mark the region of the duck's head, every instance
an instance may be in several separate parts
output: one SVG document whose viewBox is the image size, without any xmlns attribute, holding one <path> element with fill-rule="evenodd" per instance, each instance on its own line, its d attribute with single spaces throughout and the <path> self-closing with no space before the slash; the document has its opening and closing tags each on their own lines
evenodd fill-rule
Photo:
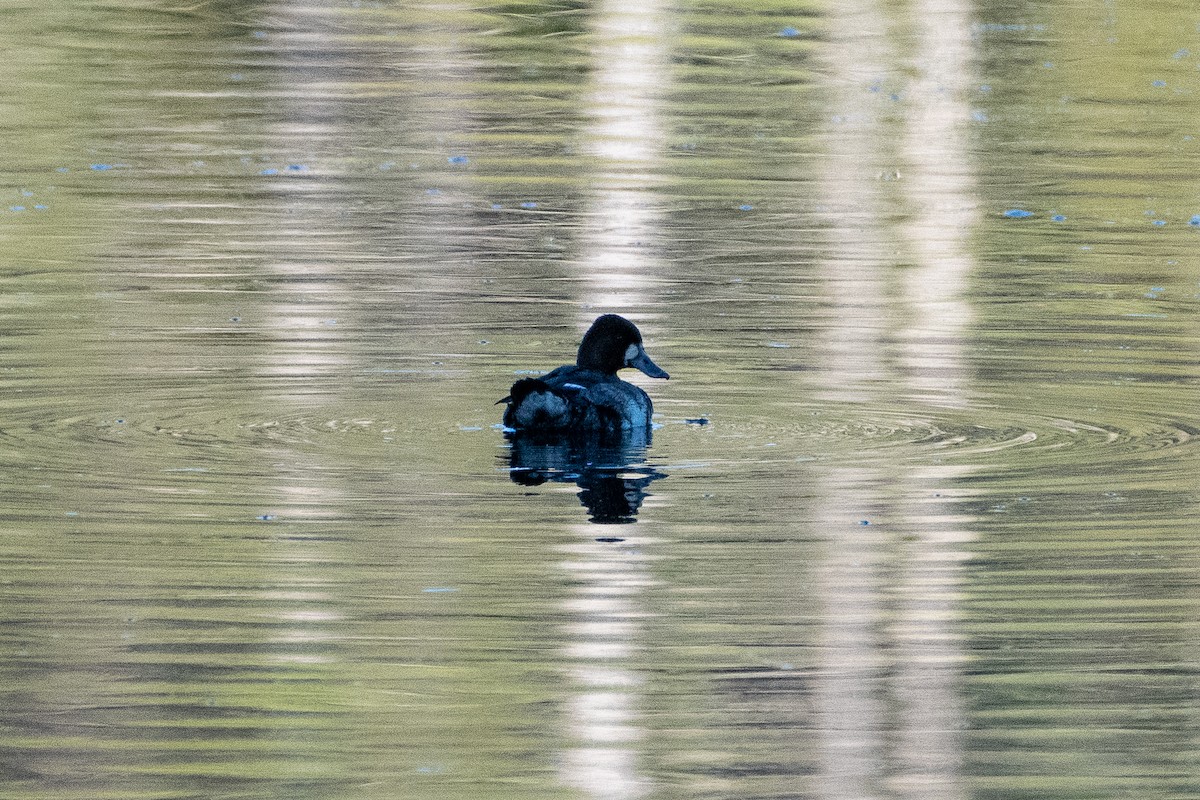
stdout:
<svg viewBox="0 0 1200 800">
<path fill-rule="evenodd" d="M 668 379 L 669 374 L 656 365 L 645 353 L 640 332 L 634 324 L 619 315 L 607 314 L 598 318 L 585 335 L 580 345 L 576 362 L 579 367 L 597 370 L 611 375 L 625 367 L 634 367 L 650 377 Z"/>
</svg>

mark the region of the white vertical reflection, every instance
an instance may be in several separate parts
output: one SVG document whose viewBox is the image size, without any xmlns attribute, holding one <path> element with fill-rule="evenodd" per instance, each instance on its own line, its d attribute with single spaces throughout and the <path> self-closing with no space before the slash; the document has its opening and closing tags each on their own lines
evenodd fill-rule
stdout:
<svg viewBox="0 0 1200 800">
<path fill-rule="evenodd" d="M 882 796 L 881 780 L 885 773 L 885 733 L 887 721 L 883 684 L 887 666 L 880 628 L 885 602 L 882 592 L 885 571 L 883 542 L 878 527 L 850 527 L 840 512 L 880 489 L 880 479 L 858 467 L 819 472 L 828 518 L 816 520 L 816 529 L 826 537 L 826 548 L 815 575 L 817 597 L 821 599 L 820 617 L 822 621 L 819 677 L 814 686 L 815 717 L 818 730 L 818 796 L 825 800 L 866 800 Z"/>
<path fill-rule="evenodd" d="M 917 0 L 912 10 L 917 32 L 915 79 L 909 87 L 903 153 L 908 175 L 901 185 L 912 212 L 904 231 L 914 262 L 905 282 L 906 324 L 899 330 L 900 354 L 910 395 L 923 404 L 967 408 L 965 334 L 970 317 L 965 285 L 974 266 L 968 245 L 978 213 L 969 147 L 970 110 L 967 101 L 973 71 L 968 0 Z M 953 481 L 970 469 L 931 464 L 907 471 L 904 513 L 911 527 L 897 579 L 902 592 L 892 630 L 898 665 L 893 690 L 903 723 L 898 727 L 896 747 L 900 769 L 896 789 L 901 795 L 926 800 L 958 800 L 968 794 L 961 774 L 964 720 L 960 671 L 963 659 L 956 624 L 963 564 L 971 532 L 944 498 L 953 495 Z"/>
<path fill-rule="evenodd" d="M 813 344 L 821 361 L 816 373 L 820 398 L 845 403 L 865 402 L 890 383 L 886 344 L 890 308 L 886 276 L 894 258 L 894 247 L 881 221 L 887 218 L 883 177 L 895 172 L 884 147 L 888 89 L 884 81 L 892 61 L 888 47 L 887 14 L 871 0 L 848 0 L 830 5 L 826 70 L 831 74 L 830 114 L 826 136 L 826 171 L 818 178 L 831 255 L 821 266 L 827 304 L 820 336 Z M 815 579 L 821 603 L 820 678 L 814 685 L 815 723 L 818 729 L 817 795 L 826 800 L 865 800 L 882 796 L 887 718 L 882 688 L 884 671 L 882 632 L 882 548 L 878 529 L 851 526 L 842 516 L 846 508 L 868 508 L 882 481 L 868 468 L 854 466 L 817 473 L 829 518 L 815 520 L 827 542 Z"/>
<path fill-rule="evenodd" d="M 254 425 L 264 431 L 279 431 L 264 448 L 275 471 L 269 510 L 283 525 L 337 518 L 345 501 L 344 492 L 297 442 L 296 420 L 324 418 L 320 411 L 330 400 L 327 378 L 342 373 L 350 362 L 338 320 L 345 327 L 346 298 L 340 282 L 330 279 L 336 263 L 323 249 L 342 238 L 335 216 L 328 214 L 328 190 L 334 177 L 318 179 L 308 173 L 322 144 L 343 137 L 341 97 L 337 92 L 311 92 L 308 87 L 327 79 L 322 63 L 344 54 L 340 38 L 314 36 L 311 31 L 329 31 L 333 23 L 326 9 L 305 0 L 289 0 L 273 4 L 271 12 L 280 32 L 271 43 L 281 54 L 274 74 L 282 119 L 270 127 L 270 143 L 263 151 L 303 165 L 305 169 L 289 176 L 279 163 L 271 163 L 283 173 L 277 177 L 262 176 L 262 187 L 275 194 L 274 203 L 287 213 L 277 215 L 262 256 L 264 271 L 273 277 L 272 288 L 256 322 L 263 329 L 263 362 L 257 369 L 275 391 L 262 399 L 261 408 L 275 416 Z M 271 597 L 284 603 L 277 616 L 291 625 L 277 639 L 297 646 L 298 654 L 277 656 L 283 662 L 322 663 L 339 659 L 335 649 L 323 647 L 317 656 L 306 654 L 300 644 L 319 645 L 342 638 L 337 632 L 344 615 L 332 608 L 339 598 L 320 588 L 322 568 L 331 560 L 328 543 L 303 541 L 301 537 L 281 537 L 272 550 Z M 287 54 L 297 39 L 312 37 L 315 48 L 300 55 Z"/>
<path fill-rule="evenodd" d="M 665 142 L 661 122 L 661 93 L 669 75 L 664 12 L 658 0 L 605 0 L 596 7 L 593 28 L 593 85 L 587 99 L 590 122 L 584 146 L 594 173 L 582 242 L 581 276 L 587 305 L 621 313 L 643 308 L 661 265 L 648 246 L 659 238 L 659 213 L 652 190 L 658 179 L 656 171 Z M 648 581 L 644 556 L 627 546 L 593 541 L 598 529 L 586 525 L 579 533 L 591 541 L 574 549 L 577 559 L 564 565 L 577 588 L 566 609 L 576 620 L 569 628 L 568 659 L 574 664 L 569 719 L 574 745 L 563 756 L 563 781 L 591 797 L 615 800 L 640 797 L 650 792 L 649 782 L 638 773 L 636 742 L 642 737 L 637 718 L 642 679 L 629 665 L 643 616 L 638 599 Z"/>
<path fill-rule="evenodd" d="M 669 76 L 664 11 L 657 0 L 605 0 L 596 8 L 593 55 L 594 62 L 593 85 L 587 99 L 590 122 L 584 147 L 594 171 L 593 190 L 585 220 L 581 277 L 587 282 L 587 301 L 591 306 L 620 311 L 644 304 L 648 288 L 654 284 L 659 264 L 649 246 L 658 239 L 659 214 L 652 188 L 659 182 L 656 170 L 666 143 L 661 121 L 661 96 Z"/>
<path fill-rule="evenodd" d="M 908 382 L 919 400 L 962 407 L 965 376 L 962 334 L 970 319 L 970 308 L 965 298 L 966 282 L 973 265 L 967 242 L 977 218 L 974 179 L 968 150 L 970 109 L 967 102 L 973 72 L 969 9 L 965 0 L 917 0 L 912 13 L 918 25 L 916 76 L 906 95 L 906 126 L 902 152 L 909 169 L 900 185 L 913 212 L 904 230 L 915 264 L 907 273 L 905 284 L 907 323 L 900 331 L 901 355 Z"/>
<path fill-rule="evenodd" d="M 639 596 L 651 582 L 644 555 L 631 539 L 621 543 L 595 541 L 597 527 L 585 524 L 578 531 L 585 542 L 566 548 L 570 558 L 560 566 L 569 574 L 576 591 L 565 603 L 569 618 L 566 660 L 573 665 L 571 677 L 574 688 L 569 704 L 568 723 L 574 746 L 563 755 L 563 780 L 591 797 L 615 800 L 640 797 L 650 792 L 649 782 L 638 774 L 635 744 L 643 734 L 637 723 L 637 704 L 643 676 L 626 665 L 636 653 L 636 639 L 644 613 L 640 608 Z"/>
<path fill-rule="evenodd" d="M 831 5 L 826 69 L 832 73 L 829 122 L 825 136 L 827 169 L 819 177 L 824 224 L 833 247 L 829 258 L 820 266 L 828 304 L 824 314 L 828 320 L 813 345 L 822 359 L 820 397 L 834 401 L 863 401 L 887 378 L 886 339 L 888 308 L 886 269 L 893 261 L 895 248 L 881 222 L 887 215 L 883 178 L 895 175 L 894 164 L 888 160 L 884 115 L 890 110 L 885 82 L 888 62 L 887 15 L 870 0 L 852 0 Z"/>
<path fill-rule="evenodd" d="M 832 76 L 832 111 L 827 138 L 829 166 L 821 186 L 832 252 L 824 267 L 829 304 L 820 348 L 819 391 L 825 398 L 850 404 L 909 405 L 914 410 L 967 406 L 964 335 L 969 316 L 964 285 L 973 265 L 966 245 L 976 214 L 967 144 L 969 112 L 965 100 L 971 72 L 968 8 L 965 0 L 919 0 L 911 10 L 914 62 L 903 61 L 888 42 L 887 9 L 873 0 L 847 0 L 832 7 L 826 67 Z M 820 737 L 819 788 L 823 798 L 905 797 L 953 800 L 967 796 L 961 774 L 964 719 L 960 695 L 961 654 L 955 622 L 968 527 L 947 499 L 966 468 L 889 462 L 883 454 L 867 463 L 824 472 L 821 487 L 829 517 L 820 521 L 827 542 L 818 577 L 823 623 L 821 675 L 815 696 Z M 846 509 L 855 509 L 868 526 L 847 518 Z M 865 405 L 846 413 L 869 413 Z M 908 219 L 898 228 L 887 221 Z"/>
</svg>

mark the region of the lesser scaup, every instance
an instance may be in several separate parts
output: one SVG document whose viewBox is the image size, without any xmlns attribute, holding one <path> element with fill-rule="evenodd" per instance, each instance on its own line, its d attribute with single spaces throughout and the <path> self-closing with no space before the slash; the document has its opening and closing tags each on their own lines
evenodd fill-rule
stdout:
<svg viewBox="0 0 1200 800">
<path fill-rule="evenodd" d="M 502 423 L 512 429 L 550 432 L 589 431 L 610 432 L 650 427 L 652 401 L 642 389 L 618 378 L 616 373 L 622 368 L 633 367 L 651 377 L 666 379 L 670 377 L 645 354 L 640 332 L 634 324 L 619 315 L 607 314 L 598 318 L 584 336 L 579 348 L 575 365 L 562 366 L 540 378 L 524 378 L 513 384 L 509 396 L 499 401 L 507 404 Z"/>
</svg>

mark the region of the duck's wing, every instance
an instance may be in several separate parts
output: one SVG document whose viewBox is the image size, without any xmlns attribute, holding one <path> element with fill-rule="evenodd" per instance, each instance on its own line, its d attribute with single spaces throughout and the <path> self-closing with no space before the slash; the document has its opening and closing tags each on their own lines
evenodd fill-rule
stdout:
<svg viewBox="0 0 1200 800">
<path fill-rule="evenodd" d="M 653 407 L 650 398 L 641 388 L 620 380 L 594 384 L 581 393 L 578 404 L 581 408 L 586 409 L 590 418 L 596 420 L 590 424 L 597 427 L 635 428 L 649 426 Z"/>
</svg>

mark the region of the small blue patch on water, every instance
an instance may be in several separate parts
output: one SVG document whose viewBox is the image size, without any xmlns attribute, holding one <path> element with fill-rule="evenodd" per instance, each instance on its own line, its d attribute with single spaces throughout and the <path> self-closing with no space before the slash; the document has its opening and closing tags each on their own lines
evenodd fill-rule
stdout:
<svg viewBox="0 0 1200 800">
<path fill-rule="evenodd" d="M 454 156 L 449 156 L 447 159 L 448 163 L 453 164 L 465 164 L 469 163 L 469 158 L 464 155 L 456 155 Z"/>
<path fill-rule="evenodd" d="M 754 209 L 754 206 L 750 204 L 743 204 L 738 207 L 740 211 L 750 211 Z"/>
<path fill-rule="evenodd" d="M 299 164 L 290 164 L 285 168 L 289 171 L 298 172 L 306 171 L 309 169 L 307 165 Z"/>
<path fill-rule="evenodd" d="M 269 176 L 279 175 L 279 170 L 275 168 L 267 168 L 260 171 L 258 175 Z"/>
<path fill-rule="evenodd" d="M 1152 222 L 1153 226 L 1162 227 L 1168 225 L 1166 220 L 1157 219 Z"/>
<path fill-rule="evenodd" d="M 979 91 L 982 93 L 990 93 L 994 88 L 989 84 L 981 84 L 979 87 Z"/>
<path fill-rule="evenodd" d="M 70 168 L 61 166 L 55 168 L 55 172 L 60 173 L 68 173 Z"/>
<path fill-rule="evenodd" d="M 1058 222 L 1062 222 L 1067 219 L 1065 215 L 1060 214 L 1056 214 L 1051 217 L 1052 221 Z"/>
<path fill-rule="evenodd" d="M 92 171 L 105 171 L 113 169 L 114 165 L 110 164 L 100 163 L 95 163 L 88 166 Z"/>
<path fill-rule="evenodd" d="M 31 197 L 35 194 L 32 190 L 22 189 L 20 193 L 23 197 Z"/>
<path fill-rule="evenodd" d="M 1172 58 L 1178 60 L 1187 57 L 1190 53 L 1187 48 L 1181 48 L 1172 55 Z"/>
<path fill-rule="evenodd" d="M 1048 69 L 1054 69 L 1056 65 L 1052 62 L 1046 61 L 1048 62 L 1043 62 L 1043 68 Z"/>
<path fill-rule="evenodd" d="M 870 526 L 871 522 L 868 520 L 860 520 L 858 524 L 861 526 Z"/>
<path fill-rule="evenodd" d="M 689 418 L 684 420 L 685 424 L 701 426 L 709 425 L 709 419 L 702 417 L 697 418 Z"/>
<path fill-rule="evenodd" d="M 264 39 L 267 37 L 267 33 L 263 31 L 256 30 L 251 33 L 251 37 L 258 39 Z"/>
<path fill-rule="evenodd" d="M 1152 86 L 1158 88 L 1162 88 L 1167 86 L 1166 81 L 1162 80 L 1153 80 L 1151 83 Z"/>
<path fill-rule="evenodd" d="M 25 206 L 14 205 L 9 207 L 9 210 L 13 212 L 22 212 L 26 210 Z"/>
<path fill-rule="evenodd" d="M 981 110 L 974 110 L 972 113 L 972 118 L 975 122 L 986 123 L 990 121 L 990 119 L 987 113 Z"/>
<path fill-rule="evenodd" d="M 451 593 L 459 591 L 456 587 L 427 587 L 422 590 L 425 593 Z"/>
<path fill-rule="evenodd" d="M 793 38 L 800 35 L 800 31 L 794 27 L 788 26 L 780 30 L 778 36 L 786 38 Z"/>
<path fill-rule="evenodd" d="M 499 203 L 492 203 L 490 207 L 493 210 L 501 210 L 503 209 L 503 205 Z"/>
<path fill-rule="evenodd" d="M 1200 214 L 1196 214 L 1191 217 L 1188 224 L 1192 226 L 1200 226 Z"/>
<path fill-rule="evenodd" d="M 428 188 L 425 192 L 426 195 L 431 196 L 440 196 L 443 192 L 438 188 Z"/>
<path fill-rule="evenodd" d="M 529 201 L 525 201 L 520 204 L 521 209 L 536 209 L 539 205 L 535 202 Z"/>
<path fill-rule="evenodd" d="M 1033 212 L 1027 210 L 1016 208 L 1010 209 L 1003 212 L 1003 216 L 1009 218 L 1016 218 L 1021 219 L 1033 216 Z"/>
<path fill-rule="evenodd" d="M 276 515 L 270 514 L 263 514 L 256 517 L 255 519 L 259 521 L 272 521 L 276 519 Z"/>
<path fill-rule="evenodd" d="M 37 204 L 33 206 L 34 210 L 41 211 L 47 210 L 48 206 L 45 204 Z"/>
</svg>

